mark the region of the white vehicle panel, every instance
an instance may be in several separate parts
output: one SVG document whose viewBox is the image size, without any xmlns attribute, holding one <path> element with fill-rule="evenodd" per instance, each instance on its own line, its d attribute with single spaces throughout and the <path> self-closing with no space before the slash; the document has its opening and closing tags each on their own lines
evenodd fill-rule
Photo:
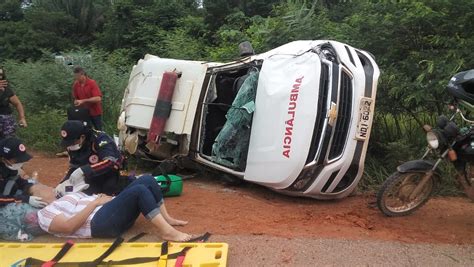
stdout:
<svg viewBox="0 0 474 267">
<path fill-rule="evenodd" d="M 275 55 L 268 58 L 264 61 L 259 78 L 256 100 L 256 108 L 253 119 L 247 163 L 244 179 L 250 181 L 258 183 L 277 189 L 288 187 L 297 178 L 304 166 L 310 146 L 317 111 L 317 98 L 319 90 L 319 79 L 321 68 L 321 63 L 318 54 L 308 52 L 298 56 L 290 55 Z M 299 88 L 296 92 L 293 88 Z"/>
<path fill-rule="evenodd" d="M 165 132 L 172 132 L 178 134 L 190 134 L 192 130 L 194 116 L 202 86 L 207 70 L 207 66 L 204 62 L 167 59 L 151 56 L 147 56 L 134 67 L 127 89 L 128 93 L 124 99 L 123 108 L 125 111 L 125 122 L 127 126 L 145 130 L 149 129 L 153 115 L 163 73 L 167 71 L 175 71 L 183 73 L 179 79 L 178 79 L 172 99 L 172 109 L 168 120 L 165 127 Z"/>
</svg>

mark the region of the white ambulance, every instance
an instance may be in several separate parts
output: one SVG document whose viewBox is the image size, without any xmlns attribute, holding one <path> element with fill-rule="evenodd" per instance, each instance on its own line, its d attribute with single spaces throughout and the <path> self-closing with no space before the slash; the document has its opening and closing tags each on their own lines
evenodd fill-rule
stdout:
<svg viewBox="0 0 474 267">
<path fill-rule="evenodd" d="M 147 55 L 134 66 L 122 102 L 122 110 L 118 122 L 120 146 L 130 153 L 158 160 L 172 159 L 178 161 L 185 158 L 209 169 L 247 181 L 259 184 L 284 194 L 322 199 L 342 198 L 350 194 L 356 187 L 363 173 L 364 163 L 372 125 L 379 69 L 372 55 L 367 52 L 336 41 L 317 40 L 291 42 L 262 54 L 249 55 L 231 63 L 206 62 L 170 59 Z"/>
</svg>

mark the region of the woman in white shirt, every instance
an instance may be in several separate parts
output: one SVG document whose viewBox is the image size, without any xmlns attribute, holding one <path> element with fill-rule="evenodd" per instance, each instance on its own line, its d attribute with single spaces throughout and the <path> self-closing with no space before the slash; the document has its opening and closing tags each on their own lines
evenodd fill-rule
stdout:
<svg viewBox="0 0 474 267">
<path fill-rule="evenodd" d="M 41 228 L 48 233 L 63 237 L 92 238 L 90 237 L 111 238 L 119 236 L 132 227 L 141 212 L 157 229 L 163 240 L 182 242 L 192 239 L 191 235 L 176 230 L 173 226 L 183 226 L 189 222 L 174 219 L 169 215 L 163 202 L 163 195 L 160 187 L 152 176 L 142 176 L 136 180 L 115 197 L 111 197 L 103 194 L 90 196 L 80 192 L 76 193 L 71 193 L 61 198 L 56 200 L 53 188 L 42 185 L 35 186 L 32 190 L 50 204 L 38 212 L 38 220 Z"/>
</svg>

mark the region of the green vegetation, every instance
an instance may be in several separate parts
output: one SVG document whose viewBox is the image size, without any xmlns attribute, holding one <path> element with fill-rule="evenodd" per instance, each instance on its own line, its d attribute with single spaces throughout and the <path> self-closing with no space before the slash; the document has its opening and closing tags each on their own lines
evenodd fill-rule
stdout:
<svg viewBox="0 0 474 267">
<path fill-rule="evenodd" d="M 123 89 L 125 88 L 131 66 L 147 53 L 174 58 L 223 61 L 237 58 L 237 43 L 250 40 L 257 52 L 262 52 L 293 40 L 304 39 L 335 39 L 369 51 L 374 54 L 382 72 L 378 89 L 377 112 L 367 162 L 366 177 L 361 186 L 368 189 L 376 186 L 402 161 L 421 156 L 425 142 L 421 127 L 425 123 L 433 123 L 437 115 L 447 112 L 444 103 L 450 99 L 443 88 L 454 73 L 473 67 L 474 28 L 470 26 L 474 20 L 474 2 L 470 0 L 407 1 L 293 0 L 248 0 L 244 1 L 210 0 L 197 1 L 193 0 L 36 0 L 30 1 L 0 0 L 0 62 L 5 66 L 12 85 L 26 105 L 30 127 L 20 131 L 21 136 L 38 149 L 55 150 L 55 135 L 69 101 L 72 79 L 70 67 L 53 62 L 53 55 L 75 52 L 84 55 L 91 55 L 90 60 L 82 63 L 92 78 L 96 79 L 104 92 L 106 130 L 113 132 Z"/>
<path fill-rule="evenodd" d="M 17 94 L 23 103 L 27 114 L 28 128 L 19 128 L 19 136 L 28 144 L 35 149 L 51 152 L 60 150 L 59 143 L 59 130 L 62 124 L 66 119 L 66 109 L 72 105 L 71 95 L 73 79 L 71 67 L 56 62 L 52 59 L 43 59 L 33 62 L 21 62 L 13 60 L 8 60 L 2 63 L 7 71 L 7 76 Z M 106 123 L 105 130 L 110 133 L 114 133 L 116 128 L 115 122 L 119 115 L 119 111 L 124 89 L 127 85 L 129 70 L 113 67 L 102 59 L 100 54 L 92 54 L 91 59 L 82 61 L 82 65 L 87 69 L 87 73 L 97 81 L 100 86 L 104 96 L 103 101 L 104 111 L 103 118 Z"/>
</svg>

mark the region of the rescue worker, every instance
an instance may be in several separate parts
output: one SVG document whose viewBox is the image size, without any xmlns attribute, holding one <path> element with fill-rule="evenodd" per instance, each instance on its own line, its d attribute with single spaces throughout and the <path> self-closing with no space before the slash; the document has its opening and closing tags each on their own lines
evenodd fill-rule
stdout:
<svg viewBox="0 0 474 267">
<path fill-rule="evenodd" d="M 75 120 L 68 120 L 63 125 L 61 129 L 61 134 L 62 140 L 61 145 L 66 148 L 70 159 L 70 168 L 66 176 L 61 183 L 57 186 L 55 190 L 58 196 L 65 195 L 66 192 L 74 192 L 83 191 L 87 194 L 105 193 L 111 195 L 117 193 L 118 189 L 119 172 L 123 159 L 113 139 L 103 132 L 97 131 L 86 126 L 83 122 Z"/>
<path fill-rule="evenodd" d="M 33 157 L 26 152 L 26 148 L 18 138 L 12 137 L 8 137 L 0 141 L 0 208 L 11 203 L 27 203 L 36 208 L 44 208 L 47 204 L 39 197 L 30 195 L 30 189 L 33 184 L 28 182 L 29 181 L 20 177 L 19 172 L 24 164 Z"/>
</svg>

